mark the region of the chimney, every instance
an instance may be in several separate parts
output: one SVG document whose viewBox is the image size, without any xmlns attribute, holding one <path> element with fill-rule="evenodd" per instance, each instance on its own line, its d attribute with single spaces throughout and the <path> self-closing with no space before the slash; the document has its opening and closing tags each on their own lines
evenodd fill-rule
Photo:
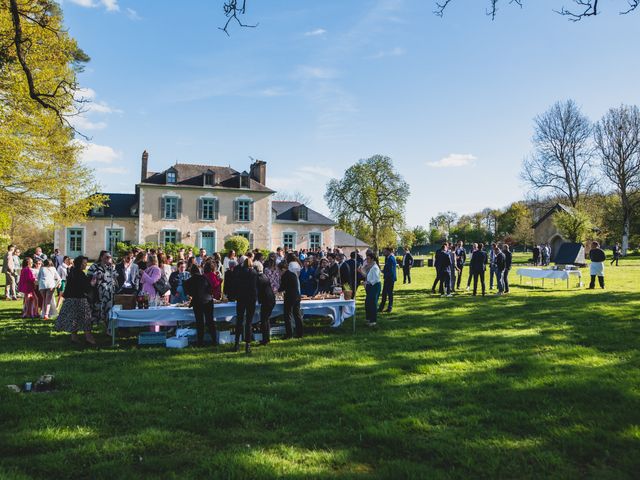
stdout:
<svg viewBox="0 0 640 480">
<path fill-rule="evenodd" d="M 141 171 L 141 182 L 144 182 L 147 177 L 148 169 L 148 153 L 145 149 L 142 154 Z"/>
<path fill-rule="evenodd" d="M 263 185 L 266 185 L 266 162 L 261 160 L 256 160 L 250 167 L 250 177 L 257 182 Z"/>
</svg>

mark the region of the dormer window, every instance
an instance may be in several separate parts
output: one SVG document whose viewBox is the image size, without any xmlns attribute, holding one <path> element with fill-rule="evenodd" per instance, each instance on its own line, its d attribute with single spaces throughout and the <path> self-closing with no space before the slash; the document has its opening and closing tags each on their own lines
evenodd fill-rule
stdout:
<svg viewBox="0 0 640 480">
<path fill-rule="evenodd" d="M 204 175 L 204 181 L 203 179 L 204 186 L 213 186 L 215 182 L 215 177 L 213 173 L 211 172 L 206 172 Z"/>
<path fill-rule="evenodd" d="M 304 205 L 300 205 L 298 208 L 298 220 L 308 221 L 308 208 Z"/>
<path fill-rule="evenodd" d="M 166 183 L 169 184 L 175 184 L 177 180 L 177 175 L 175 171 L 171 170 L 166 172 Z"/>
<path fill-rule="evenodd" d="M 243 172 L 240 176 L 240 188 L 249 188 L 250 186 L 250 182 L 249 175 L 245 172 Z"/>
<path fill-rule="evenodd" d="M 104 215 L 104 207 L 102 206 L 98 207 L 94 207 L 92 210 L 92 215 L 96 216 L 100 216 Z"/>
</svg>

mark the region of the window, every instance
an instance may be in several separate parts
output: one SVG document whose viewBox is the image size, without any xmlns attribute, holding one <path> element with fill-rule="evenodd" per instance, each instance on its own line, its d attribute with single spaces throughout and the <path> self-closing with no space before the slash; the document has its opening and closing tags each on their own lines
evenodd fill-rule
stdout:
<svg viewBox="0 0 640 480">
<path fill-rule="evenodd" d="M 175 171 L 168 171 L 166 174 L 166 182 L 169 184 L 175 184 L 177 180 L 177 176 Z"/>
<path fill-rule="evenodd" d="M 178 213 L 178 197 L 165 197 L 162 199 L 163 201 L 162 218 L 165 219 L 173 220 L 177 219 Z"/>
<path fill-rule="evenodd" d="M 164 230 L 163 233 L 162 231 L 163 235 L 162 241 L 163 239 L 163 245 L 172 244 L 178 243 L 178 232 L 175 230 Z"/>
<path fill-rule="evenodd" d="M 240 175 L 240 187 L 243 188 L 249 188 L 250 185 L 249 178 L 248 174 L 244 173 Z"/>
<path fill-rule="evenodd" d="M 98 215 L 104 215 L 104 207 L 100 206 L 101 207 L 94 207 L 92 210 L 92 214 L 97 216 Z"/>
<path fill-rule="evenodd" d="M 67 229 L 67 244 L 68 246 L 67 251 L 67 255 L 74 257 L 83 254 L 83 233 L 84 233 L 82 229 Z"/>
<path fill-rule="evenodd" d="M 249 249 L 253 249 L 254 248 L 253 243 L 253 235 L 251 232 L 247 231 L 236 231 L 235 233 L 234 231 L 234 235 L 241 236 L 245 238 L 249 241 Z"/>
<path fill-rule="evenodd" d="M 287 250 L 295 250 L 296 246 L 296 234 L 291 232 L 287 232 L 283 233 L 283 247 Z"/>
<path fill-rule="evenodd" d="M 202 198 L 199 200 L 200 204 L 199 218 L 202 220 L 209 221 L 217 220 L 218 216 L 218 200 L 214 198 Z"/>
<path fill-rule="evenodd" d="M 204 176 L 204 185 L 207 186 L 213 186 L 214 184 L 214 174 L 212 173 L 205 173 Z"/>
<path fill-rule="evenodd" d="M 252 220 L 252 200 L 236 200 L 236 206 L 235 213 L 236 221 L 243 222 L 248 222 Z"/>
<path fill-rule="evenodd" d="M 321 247 L 321 234 L 317 232 L 313 232 L 309 234 L 309 249 L 313 250 L 320 249 Z"/>
<path fill-rule="evenodd" d="M 113 229 L 109 228 L 106 232 L 106 244 L 105 246 L 107 251 L 114 253 L 116 252 L 116 247 L 118 242 L 123 242 L 123 230 L 120 228 L 115 228 Z"/>
<path fill-rule="evenodd" d="M 298 220 L 308 221 L 308 208 L 304 205 L 300 205 L 298 208 Z"/>
</svg>

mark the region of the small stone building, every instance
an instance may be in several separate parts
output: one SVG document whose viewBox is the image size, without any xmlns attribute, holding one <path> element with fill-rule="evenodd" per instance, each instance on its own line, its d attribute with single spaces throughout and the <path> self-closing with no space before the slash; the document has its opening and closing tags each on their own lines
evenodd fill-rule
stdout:
<svg viewBox="0 0 640 480">
<path fill-rule="evenodd" d="M 536 222 L 532 226 L 534 233 L 534 244 L 543 245 L 548 243 L 551 248 L 551 260 L 555 260 L 555 255 L 559 250 L 561 245 L 567 241 L 560 233 L 555 225 L 553 218 L 556 213 L 564 211 L 568 213 L 572 213 L 571 207 L 558 203 L 552 207 Z"/>
</svg>

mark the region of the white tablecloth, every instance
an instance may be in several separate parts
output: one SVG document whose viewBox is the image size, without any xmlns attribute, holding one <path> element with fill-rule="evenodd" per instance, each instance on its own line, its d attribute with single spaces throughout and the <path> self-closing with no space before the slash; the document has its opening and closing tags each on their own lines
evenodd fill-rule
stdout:
<svg viewBox="0 0 640 480">
<path fill-rule="evenodd" d="M 581 274 L 580 270 L 556 270 L 536 268 L 529 267 L 531 268 L 520 268 L 516 270 L 516 274 L 520 276 L 524 276 L 534 278 L 550 279 L 554 279 L 569 280 L 570 276 L 574 276 L 581 278 L 582 274 Z"/>
<path fill-rule="evenodd" d="M 168 306 L 145 309 L 123 310 L 112 310 L 112 316 L 114 327 L 140 327 L 156 325 L 161 326 L 174 326 L 181 322 L 185 324 L 194 322 L 194 316 L 191 308 L 183 307 Z M 355 313 L 355 300 L 341 300 L 310 300 L 301 302 L 302 315 L 311 315 L 328 316 L 333 319 L 332 327 L 339 327 L 346 318 L 352 317 Z M 230 322 L 235 321 L 236 307 L 236 302 L 214 304 L 214 317 L 217 322 Z M 284 306 L 282 301 L 277 301 L 270 318 L 276 317 L 284 313 Z M 253 323 L 260 322 L 260 305 L 257 305 Z"/>
</svg>

